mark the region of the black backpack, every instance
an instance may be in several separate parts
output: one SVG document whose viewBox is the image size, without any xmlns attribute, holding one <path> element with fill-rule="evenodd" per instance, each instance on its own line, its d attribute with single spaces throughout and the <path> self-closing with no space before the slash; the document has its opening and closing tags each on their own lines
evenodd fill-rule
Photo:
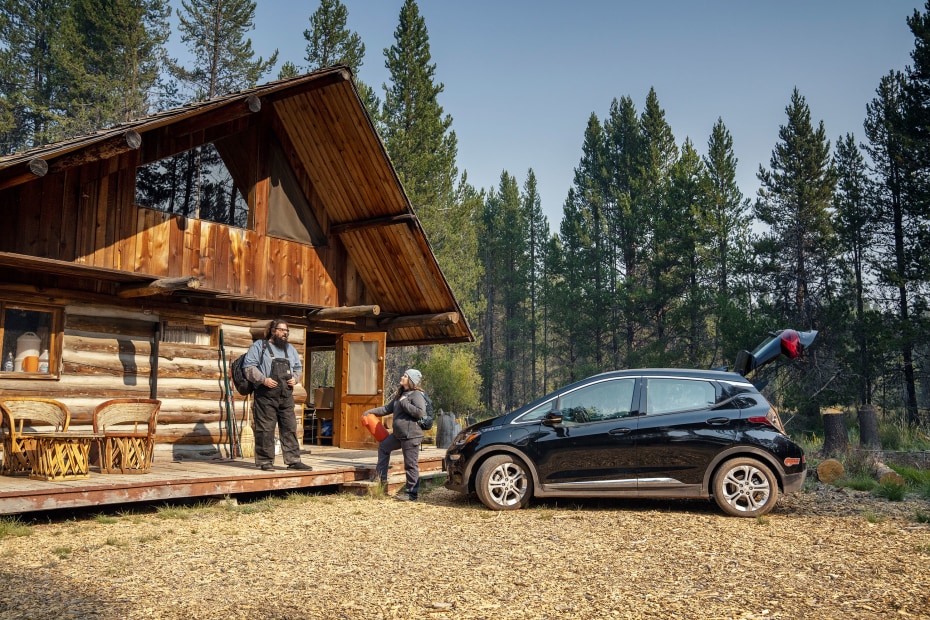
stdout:
<svg viewBox="0 0 930 620">
<path fill-rule="evenodd" d="M 431 400 L 425 392 L 422 392 L 426 405 L 426 412 L 424 416 L 416 421 L 418 425 L 422 430 L 429 430 L 432 428 L 434 421 L 433 405 Z"/>
<path fill-rule="evenodd" d="M 244 371 L 244 363 L 245 353 L 233 361 L 230 368 L 230 373 L 232 381 L 238 393 L 243 396 L 249 396 L 254 390 L 254 385 L 246 377 Z M 263 341 L 263 355 L 267 348 L 267 342 Z"/>
</svg>

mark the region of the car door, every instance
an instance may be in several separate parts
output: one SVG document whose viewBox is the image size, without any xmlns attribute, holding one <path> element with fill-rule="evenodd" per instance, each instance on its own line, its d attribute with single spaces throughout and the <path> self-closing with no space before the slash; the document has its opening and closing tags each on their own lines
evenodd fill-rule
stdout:
<svg viewBox="0 0 930 620">
<path fill-rule="evenodd" d="M 668 376 L 643 378 L 644 402 L 644 415 L 640 416 L 637 434 L 639 490 L 701 485 L 707 467 L 715 455 L 735 441 L 736 434 L 735 421 L 739 416 L 739 409 L 727 401 L 719 384 L 711 380 Z"/>
<path fill-rule="evenodd" d="M 536 438 L 533 448 L 540 482 L 550 490 L 585 490 L 636 489 L 634 432 L 637 427 L 637 416 L 633 404 L 638 388 L 638 379 L 633 377 L 601 379 L 561 394 L 555 403 L 553 414 L 561 416 L 561 422 L 542 427 L 548 429 Z"/>
</svg>

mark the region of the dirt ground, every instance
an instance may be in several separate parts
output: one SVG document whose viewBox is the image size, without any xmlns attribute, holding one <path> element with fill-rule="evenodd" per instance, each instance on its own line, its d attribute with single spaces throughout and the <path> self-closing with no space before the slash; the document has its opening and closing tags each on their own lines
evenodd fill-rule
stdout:
<svg viewBox="0 0 930 620">
<path fill-rule="evenodd" d="M 0 619 L 90 618 L 105 619 L 448 619 L 779 618 L 930 618 L 930 547 L 929 502 L 911 494 L 905 502 L 891 502 L 862 493 L 817 484 L 814 489 L 781 499 L 774 512 L 760 519 L 727 518 L 709 501 L 538 501 L 525 510 L 502 514 L 439 487 L 423 495 L 418 503 L 344 495 L 301 496 L 193 510 L 125 511 L 107 516 L 88 514 L 30 524 L 30 535 L 0 538 Z"/>
</svg>

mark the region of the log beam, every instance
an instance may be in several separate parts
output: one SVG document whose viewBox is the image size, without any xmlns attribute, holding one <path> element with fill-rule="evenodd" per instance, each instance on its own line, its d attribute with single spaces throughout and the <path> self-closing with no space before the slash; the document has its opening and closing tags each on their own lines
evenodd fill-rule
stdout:
<svg viewBox="0 0 930 620">
<path fill-rule="evenodd" d="M 165 278 L 142 284 L 133 284 L 120 286 L 117 292 L 118 297 L 123 298 L 130 298 L 141 297 L 164 294 L 169 294 L 176 291 L 198 289 L 201 283 L 199 279 L 195 277 L 181 277 L 179 278 Z"/>
<path fill-rule="evenodd" d="M 446 312 L 434 314 L 401 316 L 381 319 L 378 323 L 379 327 L 386 329 L 398 329 L 408 327 L 436 326 L 453 325 L 458 323 L 460 319 L 459 313 L 455 312 Z"/>
<path fill-rule="evenodd" d="M 401 224 L 410 224 L 416 221 L 416 217 L 412 214 L 406 213 L 397 215 L 343 223 L 330 226 L 329 232 L 333 235 L 338 235 L 362 229 L 387 226 Z"/>
<path fill-rule="evenodd" d="M 23 164 L 12 166 L 3 170 L 0 174 L 0 190 L 40 178 L 46 175 L 48 171 L 48 164 L 44 159 L 38 158 L 34 158 Z"/>
<path fill-rule="evenodd" d="M 377 305 L 362 305 L 356 306 L 330 307 L 306 311 L 306 318 L 311 321 L 348 320 L 362 318 L 375 317 L 380 314 L 380 307 Z"/>
<path fill-rule="evenodd" d="M 140 134 L 133 130 L 128 130 L 124 132 L 57 158 L 53 159 L 50 168 L 53 173 L 58 172 L 94 161 L 111 158 L 126 152 L 140 148 L 142 141 Z"/>
</svg>

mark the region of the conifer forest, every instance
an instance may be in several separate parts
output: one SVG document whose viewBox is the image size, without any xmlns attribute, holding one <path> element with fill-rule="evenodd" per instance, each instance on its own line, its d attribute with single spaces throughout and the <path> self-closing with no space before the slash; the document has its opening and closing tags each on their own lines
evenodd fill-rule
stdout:
<svg viewBox="0 0 930 620">
<path fill-rule="evenodd" d="M 677 141 L 655 88 L 640 102 L 621 92 L 611 101 L 592 101 L 583 136 L 559 223 L 546 220 L 533 168 L 503 172 L 496 187 L 473 187 L 458 163 L 454 117 L 442 107 L 442 70 L 431 59 L 429 29 L 416 0 L 405 0 L 399 10 L 393 44 L 375 59 L 348 25 L 348 9 L 338 0 L 307 2 L 306 56 L 279 59 L 276 50 L 262 56 L 251 45 L 255 8 L 254 0 L 0 0 L 0 156 L 65 139 L 188 103 L 334 65 L 347 65 L 439 262 L 476 335 L 475 343 L 403 352 L 431 378 L 438 407 L 481 416 L 516 408 L 568 383 L 605 370 L 644 367 L 731 367 L 739 351 L 755 347 L 771 330 L 818 330 L 817 342 L 799 361 L 773 365 L 762 374 L 770 401 L 790 412 L 789 431 L 823 433 L 822 412 L 841 409 L 855 422 L 856 412 L 870 405 L 884 418 L 930 434 L 930 29 L 930 5 L 904 16 L 914 41 L 909 66 L 891 68 L 875 87 L 860 127 L 830 137 L 800 91 L 785 92 L 784 117 L 771 141 L 771 159 L 757 169 L 758 192 L 747 197 L 737 185 L 733 137 L 721 117 L 705 139 Z M 244 226 L 248 206 L 229 199 L 220 178 L 207 181 L 196 205 L 179 180 L 192 161 L 139 170 L 141 199 L 166 210 Z M 386 65 L 391 81 L 376 89 L 357 78 L 364 60 Z M 198 62 L 185 66 L 169 56 L 166 43 L 179 40 Z M 212 154 L 205 148 L 195 164 L 209 170 Z M 178 28 L 168 27 L 174 11 Z"/>
</svg>

